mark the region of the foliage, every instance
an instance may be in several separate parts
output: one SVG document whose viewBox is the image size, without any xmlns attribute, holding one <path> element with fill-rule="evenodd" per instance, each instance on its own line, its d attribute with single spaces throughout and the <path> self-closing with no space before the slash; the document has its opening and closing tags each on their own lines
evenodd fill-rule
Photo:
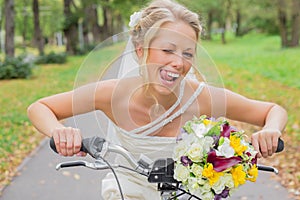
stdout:
<svg viewBox="0 0 300 200">
<path fill-rule="evenodd" d="M 46 37 L 53 37 L 55 33 L 61 31 L 63 22 L 63 0 L 44 0 L 39 2 L 40 4 L 40 23 L 43 34 Z M 23 1 L 15 1 L 15 13 L 16 11 L 15 19 L 15 23 L 16 35 L 21 35 L 26 37 L 25 40 L 32 40 L 33 36 L 33 30 L 34 24 L 33 26 L 32 0 L 25 0 Z M 55 13 L 55 17 L 53 17 L 53 13 Z"/>
<path fill-rule="evenodd" d="M 67 54 L 65 53 L 56 53 L 52 51 L 48 54 L 39 56 L 36 60 L 35 63 L 38 64 L 49 64 L 54 63 L 61 64 L 66 62 L 67 60 Z"/>
<path fill-rule="evenodd" d="M 7 57 L 2 64 L 1 62 L 0 65 L 0 79 L 8 79 L 25 78 L 29 78 L 32 74 L 33 63 L 32 62 L 29 58 L 24 55 L 22 55 L 20 56 L 15 58 L 11 57 Z"/>
</svg>

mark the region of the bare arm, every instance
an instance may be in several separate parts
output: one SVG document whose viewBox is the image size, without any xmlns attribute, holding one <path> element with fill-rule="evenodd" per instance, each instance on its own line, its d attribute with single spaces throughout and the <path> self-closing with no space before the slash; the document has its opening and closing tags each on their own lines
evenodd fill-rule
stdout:
<svg viewBox="0 0 300 200">
<path fill-rule="evenodd" d="M 251 141 L 255 149 L 259 152 L 258 156 L 261 157 L 261 156 L 265 157 L 270 156 L 276 151 L 278 143 L 278 139 L 285 127 L 287 122 L 287 114 L 285 109 L 275 103 L 253 100 L 225 89 L 223 88 L 218 88 L 210 86 L 207 86 L 203 92 L 199 97 L 200 107 L 204 108 L 204 113 L 214 117 L 218 117 L 223 116 L 230 119 L 248 123 L 262 127 L 262 129 L 251 136 Z"/>
<path fill-rule="evenodd" d="M 286 110 L 277 104 L 268 102 L 260 101 L 249 99 L 243 96 L 233 93 L 229 91 L 226 91 L 227 103 L 227 117 L 236 120 L 241 121 L 260 126 L 263 128 L 259 131 L 253 134 L 251 138 L 251 141 L 254 147 L 259 152 L 259 157 L 263 156 L 264 157 L 270 156 L 276 151 L 278 143 L 278 139 L 281 135 L 281 133 L 284 129 L 286 125 L 287 121 L 287 114 Z"/>
<path fill-rule="evenodd" d="M 64 119 L 76 115 L 89 112 L 98 109 L 109 112 L 110 105 L 108 106 L 112 88 L 114 85 L 112 81 L 101 82 L 84 86 L 72 91 L 58 94 L 41 99 L 35 102 L 28 107 L 28 116 L 35 128 L 40 132 L 50 137 L 53 137 L 58 151 L 60 154 L 71 156 L 79 152 L 81 145 L 81 134 L 78 129 L 64 126 L 60 121 Z"/>
</svg>

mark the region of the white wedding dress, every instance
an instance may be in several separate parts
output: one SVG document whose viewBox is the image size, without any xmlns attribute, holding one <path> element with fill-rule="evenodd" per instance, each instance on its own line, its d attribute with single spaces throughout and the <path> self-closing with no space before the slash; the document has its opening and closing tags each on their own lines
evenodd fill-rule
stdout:
<svg viewBox="0 0 300 200">
<path fill-rule="evenodd" d="M 167 123 L 171 122 L 175 118 L 183 114 L 196 99 L 201 92 L 205 84 L 200 82 L 199 86 L 195 92 L 180 109 L 170 116 L 167 114 L 172 112 L 172 107 L 167 111 L 165 115 L 145 126 L 129 132 L 117 127 L 115 135 L 119 144 L 130 152 L 138 159 L 142 153 L 153 161 L 159 158 L 168 158 L 172 157 L 173 151 L 177 138 L 173 137 L 148 136 L 152 133 Z M 129 200 L 153 200 L 160 199 L 160 194 L 157 190 L 157 185 L 149 183 L 148 182 L 146 177 L 133 172 L 122 170 L 117 170 L 117 176 L 120 182 L 124 199 Z M 102 198 L 105 200 L 120 200 L 121 196 L 115 178 L 112 173 L 108 173 L 102 182 Z M 119 155 L 115 160 L 123 165 L 128 162 Z M 180 95 L 184 95 L 184 91 L 183 93 Z"/>
</svg>

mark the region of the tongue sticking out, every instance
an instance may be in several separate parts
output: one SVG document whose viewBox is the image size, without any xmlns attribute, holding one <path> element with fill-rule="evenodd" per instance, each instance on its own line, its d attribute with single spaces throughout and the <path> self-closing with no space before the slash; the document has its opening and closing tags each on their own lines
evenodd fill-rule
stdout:
<svg viewBox="0 0 300 200">
<path fill-rule="evenodd" d="M 173 77 L 168 76 L 167 71 L 163 70 L 161 70 L 161 78 L 168 81 L 172 81 L 173 79 Z"/>
<path fill-rule="evenodd" d="M 162 79 L 170 82 L 173 81 L 175 81 L 178 77 L 171 76 L 166 70 L 161 70 L 160 73 Z"/>
</svg>

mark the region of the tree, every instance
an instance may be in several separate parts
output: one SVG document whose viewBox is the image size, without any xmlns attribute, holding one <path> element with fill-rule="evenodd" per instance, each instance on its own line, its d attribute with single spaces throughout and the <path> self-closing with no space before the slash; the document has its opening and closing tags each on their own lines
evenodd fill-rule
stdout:
<svg viewBox="0 0 300 200">
<path fill-rule="evenodd" d="M 298 0 L 293 0 L 292 7 L 292 28 L 291 37 L 290 46 L 293 47 L 299 46 L 299 40 L 300 22 L 300 1 Z"/>
<path fill-rule="evenodd" d="M 278 0 L 278 14 L 279 28 L 281 40 L 281 46 L 282 48 L 289 47 L 294 47 L 299 46 L 299 36 L 300 10 L 300 5 L 299 0 L 285 1 L 287 0 Z M 289 10 L 291 14 L 291 18 L 289 21 Z"/>
<path fill-rule="evenodd" d="M 78 15 L 75 14 L 77 13 L 72 13 L 71 9 L 71 5 L 72 3 L 74 7 L 75 6 L 74 2 L 71 0 L 64 0 L 64 17 L 65 15 L 64 29 L 63 29 L 66 39 L 66 50 L 68 54 L 74 55 L 77 53 L 78 35 Z"/>
<path fill-rule="evenodd" d="M 15 50 L 14 47 L 14 0 L 5 0 L 5 52 L 6 56 L 10 57 L 14 57 Z"/>
<path fill-rule="evenodd" d="M 44 53 L 44 40 L 42 34 L 41 27 L 40 29 L 39 12 L 39 5 L 38 0 L 33 0 L 32 8 L 34 16 L 34 41 L 35 45 L 37 45 L 39 52 L 40 55 L 43 55 Z"/>
</svg>

